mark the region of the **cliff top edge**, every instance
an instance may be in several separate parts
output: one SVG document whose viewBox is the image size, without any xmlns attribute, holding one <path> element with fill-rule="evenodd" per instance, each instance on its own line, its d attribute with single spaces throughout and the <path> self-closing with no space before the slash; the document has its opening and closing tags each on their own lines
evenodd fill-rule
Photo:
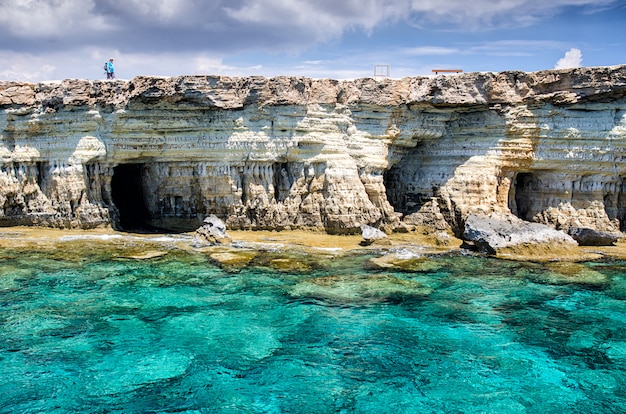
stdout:
<svg viewBox="0 0 626 414">
<path fill-rule="evenodd" d="M 399 78 L 362 78 L 351 80 L 318 79 L 294 76 L 280 76 L 268 78 L 262 76 L 232 77 L 217 75 L 184 75 L 172 77 L 138 76 L 128 80 L 95 80 L 71 79 L 34 83 L 11 81 L 0 81 L 0 109 L 35 107 L 59 109 L 66 107 L 104 106 L 125 108 L 132 104 L 186 105 L 207 108 L 233 109 L 249 105 L 365 104 L 389 107 L 422 103 L 432 105 L 471 105 L 516 104 L 527 102 L 546 102 L 558 105 L 570 105 L 589 101 L 600 102 L 613 102 L 626 97 L 626 65 L 589 67 L 531 72 L 515 71 L 491 72 L 470 72 Z"/>
<path fill-rule="evenodd" d="M 46 80 L 35 82 L 12 80 L 8 79 L 0 80 L 0 86 L 5 84 L 22 85 L 52 85 L 61 84 L 65 82 L 74 82 L 78 81 L 94 83 L 127 83 L 142 79 L 174 80 L 187 78 L 228 79 L 255 79 L 262 80 L 285 79 L 297 79 L 315 81 L 320 81 L 343 82 L 349 83 L 367 80 L 375 80 L 380 82 L 399 81 L 410 79 L 458 78 L 463 78 L 481 76 L 525 75 L 566 74 L 570 74 L 602 71 L 600 72 L 626 70 L 626 63 L 624 64 L 608 66 L 595 66 L 560 69 L 548 69 L 528 72 L 519 70 L 491 71 L 460 72 L 410 76 L 400 78 L 388 77 L 365 77 L 350 79 L 318 78 L 294 75 L 281 75 L 268 77 L 260 75 L 240 76 L 233 76 L 218 74 L 185 74 L 172 76 L 138 75 L 129 79 L 117 79 L 113 80 L 101 79 L 69 78 L 53 80 Z"/>
</svg>

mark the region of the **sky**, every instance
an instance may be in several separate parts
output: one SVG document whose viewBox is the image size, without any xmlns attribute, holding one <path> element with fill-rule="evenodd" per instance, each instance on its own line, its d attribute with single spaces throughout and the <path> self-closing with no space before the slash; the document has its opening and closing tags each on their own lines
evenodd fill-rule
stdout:
<svg viewBox="0 0 626 414">
<path fill-rule="evenodd" d="M 626 64 L 626 0 L 123 0 L 0 0 L 0 79 L 33 82 L 68 79 L 103 79 L 103 63 L 113 56 L 117 79 L 130 79 L 136 76 L 222 75 L 227 76 L 302 76 L 314 78 L 351 79 L 387 75 L 392 78 L 433 75 L 433 69 L 459 69 L 465 72 L 533 71 L 584 66 L 608 66 Z"/>
</svg>

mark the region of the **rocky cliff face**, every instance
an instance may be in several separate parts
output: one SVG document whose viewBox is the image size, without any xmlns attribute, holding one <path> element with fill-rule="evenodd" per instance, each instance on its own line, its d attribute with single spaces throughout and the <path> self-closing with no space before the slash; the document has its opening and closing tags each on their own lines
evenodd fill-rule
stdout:
<svg viewBox="0 0 626 414">
<path fill-rule="evenodd" d="M 510 212 L 525 220 L 539 222 L 561 229 L 577 226 L 613 231 L 626 227 L 626 66 L 524 73 L 520 72 L 480 73 L 387 80 L 361 79 L 353 81 L 315 80 L 304 78 L 233 78 L 214 76 L 189 76 L 170 78 L 138 77 L 130 81 L 97 81 L 75 80 L 35 84 L 0 82 L 0 225 L 38 225 L 79 228 L 107 225 L 123 229 L 152 226 L 170 230 L 194 230 L 210 213 L 222 218 L 231 229 L 317 228 L 333 233 L 356 232 L 364 224 L 392 229 L 423 225 L 460 232 L 469 213 Z"/>
</svg>

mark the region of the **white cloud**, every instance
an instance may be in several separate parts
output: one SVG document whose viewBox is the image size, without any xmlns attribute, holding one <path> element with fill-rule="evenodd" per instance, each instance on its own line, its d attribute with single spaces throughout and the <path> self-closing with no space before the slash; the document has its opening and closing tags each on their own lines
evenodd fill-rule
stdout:
<svg viewBox="0 0 626 414">
<path fill-rule="evenodd" d="M 140 74 L 171 76 L 194 73 L 246 74 L 255 71 L 259 74 L 292 71 L 298 66 L 312 76 L 336 73 L 344 77 L 353 75 L 357 70 L 368 75 L 374 62 L 394 64 L 394 75 L 400 71 L 399 65 L 411 69 L 437 57 L 438 64 L 449 62 L 457 56 L 476 55 L 518 57 L 544 55 L 546 50 L 564 50 L 569 44 L 544 44 L 521 41 L 486 42 L 480 46 L 480 40 L 449 40 L 470 31 L 483 31 L 480 36 L 504 39 L 495 29 L 506 27 L 505 36 L 514 36 L 514 28 L 546 20 L 567 10 L 594 12 L 611 7 L 622 11 L 623 0 L 279 0 L 93 0 L 0 0 L 0 58 L 11 55 L 0 67 L 0 77 L 16 79 L 67 78 L 71 77 L 100 78 L 103 59 L 114 56 L 119 77 L 129 78 Z M 286 62 L 299 58 L 300 62 L 289 67 Z M 400 28 L 397 35 L 390 35 L 396 25 Z M 408 29 L 411 25 L 421 27 L 424 31 Z M 553 62 L 551 57 L 542 65 L 551 66 Z M 323 59 L 326 64 L 312 63 Z M 371 46 L 363 38 L 372 39 Z M 301 61 L 311 61 L 302 67 Z"/>
<path fill-rule="evenodd" d="M 582 51 L 576 48 L 572 48 L 567 52 L 565 53 L 564 57 L 558 60 L 554 68 L 555 69 L 559 69 L 576 68 L 582 65 Z"/>
<path fill-rule="evenodd" d="M 564 8 L 573 6 L 584 7 L 592 11 L 599 10 L 603 7 L 618 3 L 617 0 L 479 0 L 470 1 L 465 0 L 411 0 L 411 10 L 414 14 L 413 18 L 421 25 L 428 23 L 447 24 L 458 25 L 461 30 L 482 30 L 496 27 L 527 26 L 534 24 L 542 19 L 556 14 Z"/>
<path fill-rule="evenodd" d="M 247 67 L 240 67 L 224 64 L 221 58 L 213 58 L 205 56 L 198 56 L 193 59 L 194 63 L 193 72 L 195 74 L 200 74 L 215 75 L 227 73 L 230 76 L 246 76 L 260 73 L 263 69 L 262 65 L 258 65 Z"/>
<path fill-rule="evenodd" d="M 94 4 L 92 0 L 59 0 L 55 1 L 43 0 L 14 0 L 10 1 L 0 1 L 0 25 L 7 31 L 19 38 L 55 37 L 60 38 L 79 32 L 86 32 L 102 30 L 106 30 L 111 27 L 106 23 L 106 18 L 92 13 Z"/>
<path fill-rule="evenodd" d="M 265 28 L 272 27 L 277 31 L 281 31 L 288 37 L 299 32 L 308 36 L 308 42 L 315 42 L 326 41 L 336 37 L 351 29 L 361 29 L 368 31 L 386 21 L 398 19 L 410 11 L 408 0 L 390 0 L 383 2 L 376 0 L 320 0 L 316 1 L 304 0 L 246 0 L 241 7 L 224 6 L 227 15 L 235 21 L 244 24 L 257 24 Z"/>
<path fill-rule="evenodd" d="M 43 79 L 51 79 L 57 69 L 55 62 L 44 58 L 30 55 L 7 52 L 0 52 L 0 76 L 0 80 L 10 80 L 31 82 Z"/>
<path fill-rule="evenodd" d="M 475 0 L 469 2 L 465 0 L 314 0 L 215 0 L 209 1 L 185 0 L 100 0 L 0 0 L 0 34 L 5 30 L 19 37 L 55 36 L 61 39 L 81 30 L 96 32 L 118 29 L 127 32 L 135 26 L 141 27 L 148 26 L 167 30 L 173 28 L 201 33 L 203 28 L 209 27 L 219 32 L 230 33 L 248 29 L 255 30 L 258 36 L 287 39 L 293 35 L 293 31 L 282 28 L 297 27 L 314 42 L 327 40 L 353 29 L 371 30 L 376 27 L 393 21 L 406 20 L 414 22 L 458 25 L 457 30 L 477 29 L 498 26 L 527 25 L 545 17 L 553 15 L 567 7 L 584 7 L 591 11 L 618 4 L 619 0 Z M 135 39 L 126 38 L 130 43 Z M 268 28 L 272 28 L 274 32 L 268 32 Z"/>
<path fill-rule="evenodd" d="M 390 20 L 408 20 L 419 23 L 435 23 L 459 25 L 459 30 L 476 29 L 517 25 L 528 25 L 555 14 L 567 7 L 584 7 L 593 12 L 620 2 L 615 0 L 474 0 L 470 2 L 466 0 L 341 0 L 244 0 L 243 3 L 233 5 L 223 2 L 223 7 L 232 19 L 243 22 L 283 26 L 297 25 L 320 34 L 325 31 L 329 34 L 336 34 L 351 28 L 362 28 L 369 30 Z"/>
</svg>

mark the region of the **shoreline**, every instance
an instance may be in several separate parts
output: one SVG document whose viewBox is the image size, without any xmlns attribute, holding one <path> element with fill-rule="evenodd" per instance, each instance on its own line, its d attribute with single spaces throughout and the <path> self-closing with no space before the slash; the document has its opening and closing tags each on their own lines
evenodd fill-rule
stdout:
<svg viewBox="0 0 626 414">
<path fill-rule="evenodd" d="M 138 247 L 143 244 L 148 248 L 152 244 L 170 243 L 172 247 L 201 250 L 220 250 L 244 246 L 249 249 L 256 245 L 260 249 L 268 245 L 282 245 L 289 249 L 321 249 L 343 251 L 370 251 L 374 249 L 389 249 L 409 245 L 423 249 L 433 253 L 443 253 L 460 249 L 461 240 L 451 238 L 452 244 L 437 245 L 432 237 L 406 233 L 398 233 L 388 236 L 387 244 L 374 244 L 366 247 L 360 244 L 363 240 L 362 235 L 334 235 L 321 232 L 302 230 L 285 230 L 281 231 L 259 230 L 226 230 L 233 242 L 227 244 L 209 245 L 193 248 L 192 241 L 195 232 L 171 233 L 141 233 L 117 231 L 110 228 L 82 229 L 62 229 L 42 227 L 16 226 L 14 227 L 0 227 L 0 248 L 22 248 L 45 249 L 57 247 L 59 243 L 65 243 L 77 240 L 89 240 L 90 242 L 116 244 L 123 239 L 125 247 Z"/>
<path fill-rule="evenodd" d="M 147 258 L 157 250 L 179 249 L 191 251 L 221 251 L 233 249 L 255 249 L 262 250 L 269 245 L 279 245 L 288 250 L 309 250 L 313 254 L 318 250 L 342 252 L 388 252 L 404 248 L 415 249 L 424 254 L 443 254 L 461 251 L 462 240 L 451 237 L 444 245 L 434 237 L 414 232 L 410 233 L 395 233 L 387 236 L 386 244 L 360 245 L 363 240 L 362 235 L 333 235 L 316 231 L 296 230 L 270 231 L 266 230 L 239 230 L 227 231 L 233 242 L 228 244 L 198 247 L 192 244 L 194 232 L 180 233 L 137 233 L 117 231 L 110 228 L 82 229 L 63 229 L 40 227 L 17 226 L 13 227 L 0 227 L 0 248 L 43 250 L 57 249 L 61 243 L 68 247 L 67 253 L 80 254 L 81 250 L 92 251 L 99 246 L 115 250 L 128 250 L 134 252 L 130 257 Z M 582 246 L 566 251 L 533 251 L 532 253 L 514 252 L 508 255 L 492 256 L 498 259 L 538 262 L 561 261 L 578 262 L 604 258 L 609 259 L 626 260 L 626 240 L 622 239 L 613 246 Z"/>
</svg>

